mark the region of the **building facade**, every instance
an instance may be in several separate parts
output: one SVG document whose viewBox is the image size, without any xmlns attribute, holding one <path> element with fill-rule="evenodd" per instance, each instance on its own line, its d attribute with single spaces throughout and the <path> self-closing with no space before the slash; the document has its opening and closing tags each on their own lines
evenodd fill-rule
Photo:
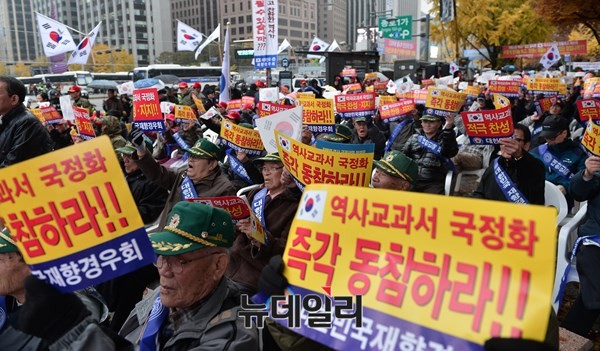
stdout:
<svg viewBox="0 0 600 351">
<path fill-rule="evenodd" d="M 13 65 L 20 61 L 25 63 L 29 63 L 33 62 L 41 49 L 35 40 L 39 38 L 37 26 L 35 19 L 31 11 L 32 5 L 31 0 L 4 0 L 0 2 L 0 34 L 3 39 L 3 43 L 0 47 L 0 60 L 9 66 Z"/>
<path fill-rule="evenodd" d="M 278 0 L 278 40 L 280 44 L 285 38 L 290 42 L 291 48 L 283 52 L 280 56 L 289 58 L 291 65 L 308 62 L 306 54 L 300 55 L 295 55 L 294 50 L 306 50 L 310 44 L 314 36 L 318 34 L 318 9 L 317 0 Z M 252 1 L 248 0 L 221 0 L 220 4 L 221 24 L 224 29 L 228 21 L 230 24 L 230 35 L 232 43 L 231 51 L 244 48 L 252 48 L 253 44 L 252 17 Z M 250 66 L 252 61 L 249 59 L 242 64 Z"/>
<path fill-rule="evenodd" d="M 331 44 L 335 39 L 340 45 L 341 49 L 345 51 L 348 47 L 347 24 L 348 15 L 347 17 L 348 1 L 344 0 L 319 0 L 318 7 L 318 17 L 319 21 L 318 30 L 318 37 Z"/>
</svg>

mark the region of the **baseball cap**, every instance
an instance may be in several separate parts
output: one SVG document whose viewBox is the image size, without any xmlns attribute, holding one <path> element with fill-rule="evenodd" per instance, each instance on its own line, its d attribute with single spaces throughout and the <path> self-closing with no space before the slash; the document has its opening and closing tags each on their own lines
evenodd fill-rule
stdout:
<svg viewBox="0 0 600 351">
<path fill-rule="evenodd" d="M 68 93 L 79 92 L 81 92 L 81 88 L 78 86 L 71 86 L 68 91 Z"/>
<path fill-rule="evenodd" d="M 195 89 L 199 89 L 201 88 L 201 84 L 199 82 L 195 82 L 193 85 L 194 90 Z"/>
<path fill-rule="evenodd" d="M 564 130 L 569 130 L 569 121 L 565 118 L 561 116 L 557 115 L 548 115 L 544 120 L 542 124 L 542 130 L 540 136 L 544 138 L 553 138 L 557 135 Z"/>
<path fill-rule="evenodd" d="M 185 82 L 180 82 L 178 86 L 179 89 L 186 89 L 188 88 L 188 84 Z"/>
<path fill-rule="evenodd" d="M 413 183 L 417 179 L 418 173 L 418 166 L 415 161 L 414 161 L 401 152 L 393 149 L 380 160 L 374 162 L 375 167 L 392 176 L 400 178 Z"/>
<path fill-rule="evenodd" d="M 237 122 L 238 122 L 241 120 L 241 116 L 240 116 L 239 112 L 235 111 L 231 111 L 224 116 L 227 118 L 233 120 Z"/>
</svg>

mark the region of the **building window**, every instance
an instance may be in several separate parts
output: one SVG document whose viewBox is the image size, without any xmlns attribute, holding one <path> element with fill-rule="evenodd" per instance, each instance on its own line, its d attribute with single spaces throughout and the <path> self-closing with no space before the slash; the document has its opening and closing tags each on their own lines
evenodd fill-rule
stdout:
<svg viewBox="0 0 600 351">
<path fill-rule="evenodd" d="M 243 11 L 243 2 L 240 2 L 240 11 Z"/>
<path fill-rule="evenodd" d="M 224 13 L 227 13 L 228 11 L 228 6 L 226 3 L 224 6 Z"/>
<path fill-rule="evenodd" d="M 244 18 L 243 16 L 239 16 L 238 19 L 238 24 L 240 24 L 244 23 Z"/>
<path fill-rule="evenodd" d="M 236 19 L 237 18 L 233 17 L 230 19 L 230 23 L 232 24 L 236 24 Z"/>
<path fill-rule="evenodd" d="M 248 23 L 252 23 L 252 15 L 247 15 L 246 18 L 246 22 Z"/>
<path fill-rule="evenodd" d="M 233 12 L 237 11 L 235 9 L 235 5 L 233 2 L 232 7 L 231 9 L 232 11 Z"/>
<path fill-rule="evenodd" d="M 231 33 L 232 35 L 236 35 L 237 33 L 236 28 L 231 28 Z"/>
<path fill-rule="evenodd" d="M 239 34 L 241 35 L 245 33 L 245 31 L 244 27 L 240 27 L 239 30 Z"/>
</svg>

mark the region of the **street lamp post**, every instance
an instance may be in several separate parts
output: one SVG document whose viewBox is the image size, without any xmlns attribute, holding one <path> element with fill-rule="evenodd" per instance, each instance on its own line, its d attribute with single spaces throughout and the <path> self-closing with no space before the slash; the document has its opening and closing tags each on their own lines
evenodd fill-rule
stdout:
<svg viewBox="0 0 600 351">
<path fill-rule="evenodd" d="M 424 61 L 429 61 L 429 50 L 430 42 L 429 44 L 430 32 L 430 22 L 431 18 L 429 14 L 426 15 L 426 16 L 412 21 L 415 22 L 425 22 L 426 27 L 425 28 L 425 33 L 422 33 L 415 35 L 412 36 L 415 37 L 425 38 L 425 56 Z M 419 27 L 419 31 L 421 30 Z"/>
</svg>

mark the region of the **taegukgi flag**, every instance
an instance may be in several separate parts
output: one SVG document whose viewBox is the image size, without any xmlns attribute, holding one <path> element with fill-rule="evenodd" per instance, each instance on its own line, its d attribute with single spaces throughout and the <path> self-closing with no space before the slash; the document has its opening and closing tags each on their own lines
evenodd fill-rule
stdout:
<svg viewBox="0 0 600 351">
<path fill-rule="evenodd" d="M 224 47 L 222 65 L 222 71 L 220 79 L 220 92 L 219 101 L 227 101 L 231 100 L 230 91 L 230 58 L 229 27 L 227 26 L 226 30 Z"/>
<path fill-rule="evenodd" d="M 339 45 L 335 39 L 334 40 L 331 45 L 330 44 L 326 52 L 332 52 L 340 47 L 339 46 Z M 325 60 L 325 56 L 322 56 L 319 61 L 319 63 L 323 63 Z"/>
<path fill-rule="evenodd" d="M 547 69 L 560 60 L 561 57 L 558 48 L 557 44 L 553 44 L 550 48 L 544 55 L 539 62 Z"/>
<path fill-rule="evenodd" d="M 202 33 L 189 26 L 181 21 L 177 20 L 177 51 L 193 51 L 199 46 L 202 41 Z"/>
<path fill-rule="evenodd" d="M 198 48 L 195 53 L 195 59 L 197 60 L 198 57 L 204 48 L 213 41 L 219 38 L 220 38 L 220 23 L 213 32 Z"/>
<path fill-rule="evenodd" d="M 87 36 L 85 36 L 77 46 L 76 50 L 73 51 L 69 57 L 68 64 L 86 64 L 90 54 L 96 38 L 100 30 L 101 25 L 101 21 Z"/>
<path fill-rule="evenodd" d="M 67 26 L 63 24 L 38 13 L 36 13 L 42 43 L 45 55 L 49 57 L 70 51 L 75 50 L 76 46 Z"/>
<path fill-rule="evenodd" d="M 309 48 L 309 52 L 325 52 L 329 46 L 329 44 L 315 36 Z M 319 58 L 322 56 L 320 55 L 313 55 L 309 54 L 308 53 L 307 58 Z"/>
</svg>

